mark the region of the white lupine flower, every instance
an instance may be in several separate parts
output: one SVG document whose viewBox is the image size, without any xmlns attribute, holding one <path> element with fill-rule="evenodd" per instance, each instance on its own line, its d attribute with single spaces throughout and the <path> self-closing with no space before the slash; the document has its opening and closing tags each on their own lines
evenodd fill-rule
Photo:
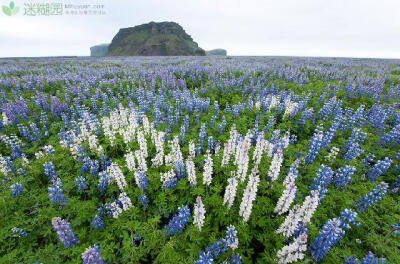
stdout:
<svg viewBox="0 0 400 264">
<path fill-rule="evenodd" d="M 4 126 L 8 126 L 11 122 L 9 120 L 5 112 L 2 113 L 3 118 L 3 120 L 2 118 L 3 124 Z"/>
<path fill-rule="evenodd" d="M 142 153 L 144 158 L 146 158 L 148 157 L 147 142 L 147 141 L 142 130 L 140 128 L 137 132 L 137 140 L 139 144 L 139 147 Z"/>
<path fill-rule="evenodd" d="M 304 258 L 304 253 L 307 249 L 307 235 L 308 234 L 304 233 L 299 236 L 290 244 L 285 246 L 280 250 L 278 250 L 277 255 L 279 264 L 288 264 Z"/>
<path fill-rule="evenodd" d="M 157 151 L 156 155 L 152 160 L 152 166 L 159 166 L 163 165 L 164 159 L 164 148 L 163 141 L 165 133 L 164 132 L 160 132 L 154 131 L 152 134 L 152 139 L 155 145 L 156 151 Z"/>
<path fill-rule="evenodd" d="M 180 149 L 179 140 L 178 136 L 174 136 L 172 141 L 169 142 L 169 144 L 171 148 L 171 152 L 166 155 L 165 156 L 165 161 L 166 165 L 170 165 L 175 166 L 175 165 L 177 161 L 181 161 L 183 160 L 183 156 L 181 151 Z"/>
<path fill-rule="evenodd" d="M 135 156 L 138 162 L 138 166 L 139 170 L 143 171 L 144 172 L 148 171 L 147 170 L 147 164 L 144 156 L 141 150 L 136 150 L 135 152 Z"/>
<path fill-rule="evenodd" d="M 131 124 L 129 126 L 125 128 L 121 128 L 119 131 L 120 134 L 122 135 L 124 143 L 127 144 L 134 141 L 135 139 L 136 126 Z"/>
<path fill-rule="evenodd" d="M 96 135 L 94 134 L 92 134 L 88 136 L 89 149 L 93 152 L 100 156 L 103 154 L 103 150 L 102 146 L 98 144 L 98 140 Z"/>
<path fill-rule="evenodd" d="M 249 157 L 248 152 L 251 144 L 250 140 L 252 136 L 251 131 L 249 130 L 246 135 L 244 139 L 239 142 L 236 146 L 236 151 L 234 164 L 238 166 L 238 169 L 237 174 L 239 178 L 242 182 L 246 179 L 248 167 Z"/>
<path fill-rule="evenodd" d="M 289 210 L 289 212 L 284 221 L 281 225 L 276 232 L 283 235 L 287 238 L 291 237 L 299 223 L 300 219 L 299 217 L 300 205 L 296 204 L 293 208 Z"/>
<path fill-rule="evenodd" d="M 261 135 L 258 135 L 255 148 L 253 152 L 253 158 L 254 166 L 258 166 L 261 160 L 262 154 L 263 154 L 265 141 L 264 134 L 259 134 Z"/>
<path fill-rule="evenodd" d="M 103 117 L 101 122 L 102 124 L 103 131 L 105 135 L 109 140 L 112 146 L 114 145 L 116 139 L 115 134 L 112 128 L 111 122 L 109 117 Z"/>
<path fill-rule="evenodd" d="M 208 185 L 210 185 L 212 181 L 213 165 L 213 161 L 209 150 L 207 150 L 206 154 L 205 165 L 204 163 L 203 180 L 203 184 Z"/>
<path fill-rule="evenodd" d="M 189 142 L 189 153 L 188 158 L 193 159 L 195 158 L 195 145 L 193 141 L 191 139 Z"/>
<path fill-rule="evenodd" d="M 200 196 L 199 195 L 196 199 L 196 202 L 194 206 L 194 218 L 193 222 L 197 227 L 200 232 L 204 224 L 205 214 L 206 213 L 202 200 Z"/>
<path fill-rule="evenodd" d="M 196 186 L 197 184 L 196 174 L 195 169 L 195 165 L 192 159 L 188 158 L 186 161 L 186 167 L 188 178 L 189 183 L 190 181 L 191 186 Z"/>
<path fill-rule="evenodd" d="M 292 115 L 292 114 L 296 109 L 298 105 L 298 103 L 294 101 L 291 101 L 289 97 L 288 99 L 285 100 L 285 111 L 283 117 L 284 120 L 287 117 Z"/>
<path fill-rule="evenodd" d="M 236 147 L 236 142 L 237 134 L 236 127 L 237 126 L 233 125 L 230 131 L 230 137 L 226 143 L 224 145 L 223 157 L 221 162 L 221 166 L 224 166 L 228 164 L 230 160 L 231 156 L 234 152 Z"/>
<path fill-rule="evenodd" d="M 295 179 L 297 178 L 298 172 L 298 167 L 302 159 L 299 158 L 295 160 L 290 167 L 288 174 L 285 178 L 282 184 L 286 186 L 291 180 L 292 182 L 292 178 Z"/>
<path fill-rule="evenodd" d="M 218 145 L 215 147 L 214 153 L 215 151 L 214 155 L 217 156 L 219 155 L 220 149 L 220 147 L 221 149 L 220 144 L 216 144 Z"/>
<path fill-rule="evenodd" d="M 335 147 L 332 147 L 328 155 L 326 156 L 325 157 L 326 160 L 330 162 L 331 162 L 335 159 L 339 152 L 340 151 L 339 148 Z"/>
<path fill-rule="evenodd" d="M 120 168 L 114 163 L 112 163 L 107 169 L 107 174 L 109 175 L 111 182 L 117 181 L 116 182 L 120 190 L 123 190 L 127 185 L 125 178 Z"/>
<path fill-rule="evenodd" d="M 125 154 L 125 158 L 127 165 L 128 170 L 132 172 L 135 171 L 136 167 L 135 158 L 134 153 L 133 155 L 132 151 L 130 151 Z"/>
<path fill-rule="evenodd" d="M 270 103 L 269 107 L 269 111 L 270 110 L 274 108 L 278 105 L 278 100 L 276 96 L 274 94 L 273 96 L 272 94 Z"/>
<path fill-rule="evenodd" d="M 293 203 L 297 189 L 296 185 L 295 184 L 295 178 L 292 177 L 288 179 L 288 181 L 285 186 L 285 190 L 284 190 L 282 195 L 278 201 L 276 206 L 273 213 L 277 213 L 279 215 L 286 213 L 289 209 L 290 205 Z"/>
<path fill-rule="evenodd" d="M 315 190 L 311 190 L 311 194 L 305 198 L 305 199 L 298 213 L 300 221 L 301 221 L 305 224 L 309 223 L 311 220 L 313 214 L 317 208 L 319 203 L 319 192 Z"/>
<path fill-rule="evenodd" d="M 175 178 L 176 174 L 174 169 L 173 168 L 171 169 L 167 172 L 165 173 L 161 173 L 160 176 L 160 180 L 163 185 L 167 183 L 174 178 Z"/>
<path fill-rule="evenodd" d="M 112 202 L 111 204 L 110 202 L 111 209 L 110 207 L 112 214 L 113 218 L 117 219 L 119 216 L 123 211 L 121 207 L 119 206 L 117 202 Z"/>
<path fill-rule="evenodd" d="M 44 151 L 39 151 L 35 153 L 35 158 L 38 159 L 39 159 L 45 156 L 46 155 L 42 152 Z"/>
<path fill-rule="evenodd" d="M 228 184 L 225 190 L 223 205 L 227 205 L 229 209 L 232 206 L 236 195 L 237 187 L 238 183 L 236 177 L 232 177 L 227 180 L 228 182 Z"/>
<path fill-rule="evenodd" d="M 239 215 L 243 217 L 244 222 L 248 221 L 252 211 L 253 203 L 255 200 L 259 182 L 260 180 L 257 169 L 255 169 L 257 168 L 253 169 L 249 177 L 249 180 L 246 187 L 245 192 L 244 190 L 242 201 L 241 200 Z"/>
<path fill-rule="evenodd" d="M 273 144 L 267 140 L 265 140 L 264 146 L 265 150 L 263 150 L 267 153 L 268 157 L 272 157 L 273 154 L 274 144 Z"/>
<path fill-rule="evenodd" d="M 123 210 L 125 211 L 132 207 L 131 199 L 129 198 L 125 192 L 121 192 L 123 193 L 120 193 L 118 200 L 121 202 Z"/>
<path fill-rule="evenodd" d="M 142 119 L 142 122 L 144 130 L 145 135 L 149 135 L 150 133 L 150 123 L 147 117 L 148 116 L 144 116 Z"/>
<path fill-rule="evenodd" d="M 288 130 L 282 138 L 281 141 L 283 144 L 283 149 L 285 149 L 289 146 L 290 140 L 290 131 Z"/>
<path fill-rule="evenodd" d="M 283 154 L 281 149 L 279 149 L 273 156 L 270 167 L 269 166 L 268 176 L 268 178 L 269 176 L 271 181 L 276 181 L 278 178 L 281 167 L 283 160 Z"/>
</svg>

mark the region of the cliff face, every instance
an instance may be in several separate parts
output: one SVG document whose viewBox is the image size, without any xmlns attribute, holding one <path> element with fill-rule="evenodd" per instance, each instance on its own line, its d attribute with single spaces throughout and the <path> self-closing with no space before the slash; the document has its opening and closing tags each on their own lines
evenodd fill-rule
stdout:
<svg viewBox="0 0 400 264">
<path fill-rule="evenodd" d="M 180 25 L 174 22 L 163 22 L 159 23 L 151 22 L 150 23 L 128 28 L 120 29 L 108 48 L 107 56 L 164 56 L 187 55 L 205 55 L 205 51 L 199 47 L 197 43 L 188 35 Z"/>
<path fill-rule="evenodd" d="M 90 48 L 92 58 L 93 57 L 99 57 L 106 56 L 108 52 L 108 48 L 110 44 L 99 44 L 101 45 L 97 45 Z"/>
<path fill-rule="evenodd" d="M 212 50 L 206 51 L 206 55 L 209 56 L 227 56 L 227 51 L 223 49 L 214 49 Z"/>
</svg>

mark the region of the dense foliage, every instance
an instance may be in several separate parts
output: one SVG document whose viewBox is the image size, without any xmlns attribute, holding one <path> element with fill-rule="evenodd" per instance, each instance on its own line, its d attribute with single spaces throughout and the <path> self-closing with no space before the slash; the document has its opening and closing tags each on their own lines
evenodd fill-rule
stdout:
<svg viewBox="0 0 400 264">
<path fill-rule="evenodd" d="M 354 59 L 233 57 L 215 58 L 169 57 L 135 58 L 58 58 L 1 60 L 0 68 L 0 263 L 293 263 L 377 263 L 400 263 L 400 240 L 398 236 L 400 221 L 400 62 L 392 60 L 362 60 Z"/>
</svg>

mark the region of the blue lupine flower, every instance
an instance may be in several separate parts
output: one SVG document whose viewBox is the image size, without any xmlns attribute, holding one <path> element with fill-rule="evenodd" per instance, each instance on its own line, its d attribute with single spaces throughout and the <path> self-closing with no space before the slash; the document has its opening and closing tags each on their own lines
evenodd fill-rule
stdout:
<svg viewBox="0 0 400 264">
<path fill-rule="evenodd" d="M 88 187 L 86 183 L 86 179 L 84 177 L 80 176 L 76 178 L 75 179 L 75 185 L 76 185 L 78 189 L 78 193 L 82 193 L 84 190 L 88 189 Z"/>
<path fill-rule="evenodd" d="M 340 227 L 342 222 L 338 219 L 329 219 L 324 225 L 319 233 L 312 243 L 310 249 L 311 255 L 314 260 L 318 262 L 322 260 L 325 255 L 327 254 L 331 247 L 335 245 L 338 241 L 340 239 L 344 236 L 345 231 Z"/>
<path fill-rule="evenodd" d="M 375 182 L 379 176 L 386 172 L 389 168 L 392 163 L 392 160 L 387 157 L 383 160 L 379 160 L 374 166 L 368 173 L 369 181 L 371 182 Z"/>
<path fill-rule="evenodd" d="M 25 230 L 21 228 L 13 227 L 11 230 L 11 232 L 14 234 L 11 236 L 16 237 L 28 237 L 29 235 L 29 233 Z"/>
<path fill-rule="evenodd" d="M 226 251 L 228 247 L 227 243 L 225 239 L 222 239 L 218 241 L 213 243 L 211 246 L 207 247 L 206 247 L 205 251 L 210 253 L 214 258 L 215 259 L 221 254 L 222 254 Z"/>
<path fill-rule="evenodd" d="M 23 187 L 20 183 L 16 183 L 10 186 L 10 187 L 12 194 L 13 197 L 15 198 L 19 196 L 22 192 L 23 191 Z"/>
<path fill-rule="evenodd" d="M 384 197 L 386 193 L 388 188 L 388 184 L 382 181 L 379 185 L 375 186 L 371 192 L 356 202 L 356 204 L 355 208 L 360 211 L 363 212 L 373 204 L 379 201 Z"/>
<path fill-rule="evenodd" d="M 90 247 L 85 250 L 82 254 L 81 257 L 84 264 L 105 264 L 105 263 L 101 257 L 100 254 L 98 245 L 93 246 L 95 247 Z"/>
<path fill-rule="evenodd" d="M 218 136 L 221 135 L 225 128 L 227 123 L 226 120 L 225 116 L 223 116 L 222 119 L 221 123 L 219 124 L 217 134 Z"/>
<path fill-rule="evenodd" d="M 147 190 L 148 186 L 148 181 L 147 176 L 143 171 L 139 171 L 137 172 L 138 174 L 138 187 L 143 191 Z"/>
<path fill-rule="evenodd" d="M 61 190 L 62 185 L 60 181 L 57 181 L 52 185 L 48 187 L 48 189 L 49 197 L 52 203 L 59 204 L 61 209 L 63 205 L 68 204 L 68 200 L 67 199 L 63 194 L 62 188 Z"/>
<path fill-rule="evenodd" d="M 55 168 L 52 162 L 47 162 L 43 164 L 44 172 L 45 175 L 48 176 L 50 182 L 54 183 L 54 182 L 56 179 L 56 173 Z"/>
<path fill-rule="evenodd" d="M 175 165 L 175 170 L 177 179 L 179 180 L 185 177 L 186 176 L 184 163 L 180 160 L 178 160 Z"/>
<path fill-rule="evenodd" d="M 103 195 L 106 193 L 109 181 L 109 177 L 105 171 L 101 171 L 103 172 L 99 173 L 100 178 L 98 184 L 98 188 L 99 192 Z"/>
<path fill-rule="evenodd" d="M 358 214 L 349 209 L 344 209 L 341 213 L 339 219 L 341 223 L 340 227 L 345 230 L 347 230 L 351 228 L 351 225 L 359 226 L 361 225 L 357 220 Z"/>
<path fill-rule="evenodd" d="M 400 194 L 400 176 L 399 174 L 395 182 L 392 183 L 390 187 L 391 192 L 396 194 Z"/>
<path fill-rule="evenodd" d="M 234 226 L 232 225 L 227 229 L 226 234 L 225 240 L 227 244 L 230 248 L 235 249 L 238 245 L 238 241 L 237 232 Z"/>
<path fill-rule="evenodd" d="M 189 219 L 189 217 L 191 214 L 188 206 L 186 204 L 185 206 L 179 207 L 178 210 L 178 214 L 173 217 L 168 224 L 164 227 L 168 235 L 174 235 L 178 234 L 182 232 Z"/>
<path fill-rule="evenodd" d="M 313 163 L 318 153 L 322 146 L 323 134 L 320 127 L 317 127 L 314 134 L 311 139 L 309 145 L 309 149 L 307 154 L 305 158 L 305 161 L 308 165 Z"/>
<path fill-rule="evenodd" d="M 333 177 L 333 173 L 332 169 L 324 165 L 321 165 L 318 171 L 316 176 L 313 180 L 312 184 L 310 185 L 309 190 L 317 190 L 319 193 L 319 202 L 321 202 L 323 198 L 324 198 L 328 191 L 328 187 L 331 182 Z"/>
<path fill-rule="evenodd" d="M 350 258 L 346 258 L 344 262 L 346 263 L 344 264 L 359 264 L 359 260 L 358 259 L 353 257 L 348 257 Z"/>
<path fill-rule="evenodd" d="M 199 259 L 192 264 L 213 264 L 214 262 L 213 258 L 210 252 L 199 252 Z"/>
<path fill-rule="evenodd" d="M 345 167 L 339 168 L 336 174 L 333 179 L 333 182 L 336 186 L 338 188 L 342 190 L 343 190 L 345 186 L 349 183 L 350 180 L 353 176 L 356 170 L 355 167 L 346 165 Z"/>
<path fill-rule="evenodd" d="M 79 243 L 79 241 L 75 235 L 74 234 L 71 228 L 69 223 L 65 220 L 60 218 L 61 217 L 54 217 L 52 220 L 52 225 L 54 230 L 56 231 L 59 238 L 64 247 L 67 248 L 73 247 Z"/>
<path fill-rule="evenodd" d="M 384 264 L 386 263 L 386 259 L 384 258 L 376 258 L 374 254 L 372 252 L 368 252 L 368 253 L 362 260 L 360 264 L 376 264 L 380 263 Z"/>
<path fill-rule="evenodd" d="M 99 230 L 103 231 L 105 227 L 105 225 L 103 221 L 99 215 L 95 215 L 91 222 L 92 227 L 95 229 L 101 229 Z"/>
<path fill-rule="evenodd" d="M 138 196 L 138 199 L 140 203 L 144 206 L 147 206 L 148 204 L 147 199 L 147 195 L 145 194 L 141 194 L 143 195 Z"/>
</svg>

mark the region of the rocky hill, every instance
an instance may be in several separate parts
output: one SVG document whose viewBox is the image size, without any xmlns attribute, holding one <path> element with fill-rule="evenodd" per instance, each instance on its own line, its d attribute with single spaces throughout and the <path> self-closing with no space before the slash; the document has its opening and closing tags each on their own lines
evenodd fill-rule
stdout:
<svg viewBox="0 0 400 264">
<path fill-rule="evenodd" d="M 101 45 L 97 45 L 90 48 L 91 56 L 95 57 L 99 57 L 106 56 L 108 52 L 108 48 L 110 44 L 99 44 Z"/>
<path fill-rule="evenodd" d="M 113 39 L 108 49 L 107 56 L 163 56 L 186 55 L 205 55 L 205 51 L 199 47 L 197 43 L 185 31 L 180 25 L 174 22 L 162 22 L 158 23 L 154 22 L 149 22 L 151 23 L 139 25 L 134 27 L 120 29 Z"/>
<path fill-rule="evenodd" d="M 227 56 L 227 51 L 224 49 L 214 49 L 212 50 L 206 51 L 206 55 L 209 56 Z"/>
</svg>

